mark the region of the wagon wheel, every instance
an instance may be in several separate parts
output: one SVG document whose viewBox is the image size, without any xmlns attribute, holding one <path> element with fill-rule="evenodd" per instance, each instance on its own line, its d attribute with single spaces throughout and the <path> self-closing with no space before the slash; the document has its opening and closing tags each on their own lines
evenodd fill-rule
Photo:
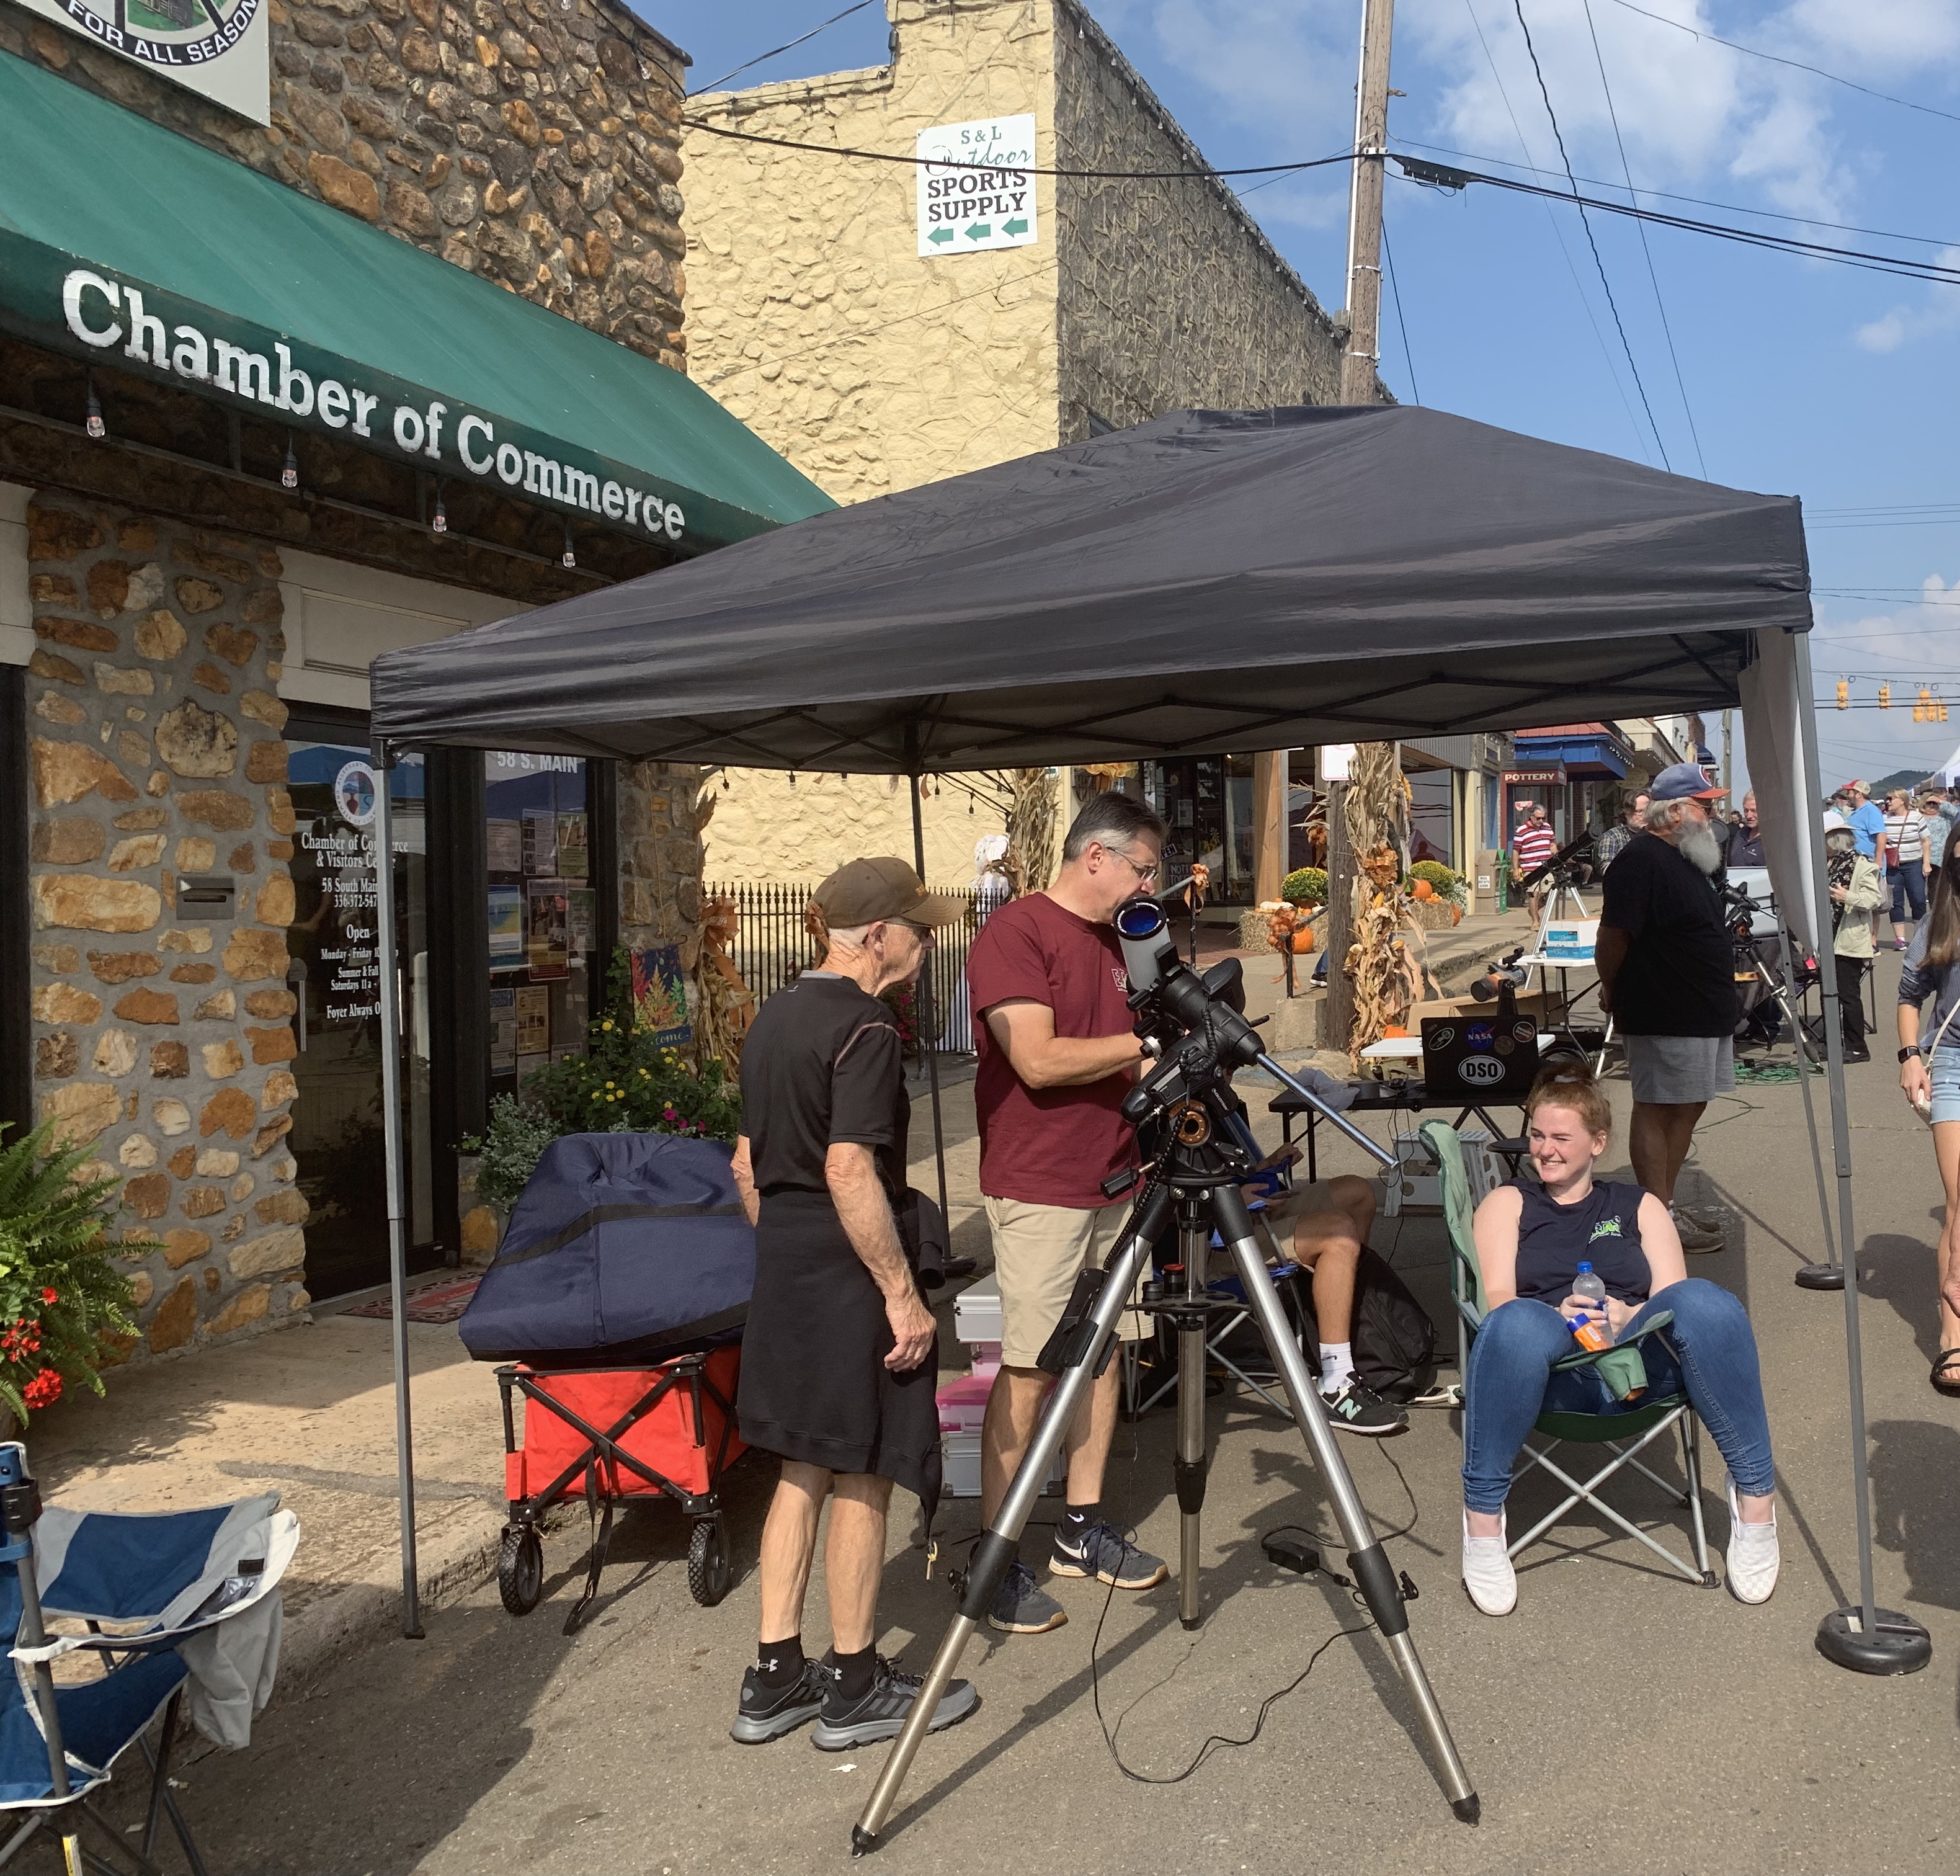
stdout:
<svg viewBox="0 0 1960 1876">
<path fill-rule="evenodd" d="M 691 1532 L 688 1561 L 688 1584 L 693 1597 L 701 1606 L 712 1607 L 724 1600 L 732 1585 L 732 1576 L 722 1521 L 717 1517 L 696 1521 Z"/>
<path fill-rule="evenodd" d="M 543 1584 L 543 1565 L 541 1540 L 535 1527 L 507 1525 L 502 1534 L 499 1548 L 497 1574 L 500 1596 L 507 1613 L 521 1617 L 531 1612 L 541 1599 Z"/>
</svg>

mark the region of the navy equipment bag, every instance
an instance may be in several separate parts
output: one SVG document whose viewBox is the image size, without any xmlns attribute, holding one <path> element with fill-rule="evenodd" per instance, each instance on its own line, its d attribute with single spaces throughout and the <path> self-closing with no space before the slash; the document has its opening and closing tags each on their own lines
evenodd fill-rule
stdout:
<svg viewBox="0 0 1960 1876">
<path fill-rule="evenodd" d="M 755 1242 L 734 1185 L 728 1145 L 659 1134 L 601 1133 L 562 1137 L 547 1147 L 512 1213 L 502 1246 L 459 1322 L 459 1333 L 473 1358 L 522 1361 L 536 1367 L 651 1363 L 740 1334 L 753 1287 Z"/>
</svg>

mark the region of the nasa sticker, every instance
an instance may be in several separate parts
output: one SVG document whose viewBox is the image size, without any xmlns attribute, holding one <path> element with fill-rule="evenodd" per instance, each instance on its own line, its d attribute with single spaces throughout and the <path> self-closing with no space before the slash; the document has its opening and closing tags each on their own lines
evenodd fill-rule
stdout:
<svg viewBox="0 0 1960 1876">
<path fill-rule="evenodd" d="M 369 764 L 357 759 L 346 763 L 337 774 L 334 785 L 335 806 L 342 819 L 355 828 L 366 828 L 373 823 L 378 808 L 379 788 L 377 771 Z"/>
</svg>

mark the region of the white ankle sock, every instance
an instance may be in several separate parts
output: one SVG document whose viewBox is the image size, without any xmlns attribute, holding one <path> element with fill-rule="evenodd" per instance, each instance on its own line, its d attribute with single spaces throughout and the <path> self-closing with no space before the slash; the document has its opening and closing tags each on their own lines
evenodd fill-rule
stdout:
<svg viewBox="0 0 1960 1876">
<path fill-rule="evenodd" d="M 1354 1372 L 1351 1342 L 1330 1343 L 1322 1342 L 1319 1346 L 1320 1377 L 1319 1383 L 1322 1393 L 1330 1395 L 1335 1393 Z"/>
</svg>

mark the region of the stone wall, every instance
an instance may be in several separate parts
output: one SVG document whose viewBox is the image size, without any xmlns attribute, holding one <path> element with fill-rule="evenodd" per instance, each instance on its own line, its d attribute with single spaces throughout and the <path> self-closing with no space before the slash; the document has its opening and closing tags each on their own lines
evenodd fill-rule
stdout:
<svg viewBox="0 0 1960 1876">
<path fill-rule="evenodd" d="M 286 932 L 294 911 L 284 706 L 275 695 L 282 651 L 278 553 L 260 544 L 157 522 L 125 510 L 42 494 L 28 506 L 30 599 L 36 644 L 29 667 L 31 1003 L 39 1113 L 124 1182 L 125 1236 L 159 1240 L 131 1269 L 148 1348 L 157 1353 L 248 1328 L 303 1308 L 304 1202 L 285 1141 L 295 1089 Z M 179 872 L 219 872 L 237 879 L 235 915 L 221 924 L 181 920 L 174 890 Z"/>
<path fill-rule="evenodd" d="M 707 877 L 713 882 L 772 881 L 816 884 L 847 858 L 892 854 L 912 863 L 914 852 L 909 786 L 903 778 L 798 773 L 793 782 L 781 772 L 733 770 L 730 791 L 717 794 L 714 817 L 705 831 Z M 980 837 L 1005 831 L 1004 809 L 993 806 L 991 791 L 975 778 L 988 799 L 979 802 L 959 783 L 929 780 L 922 807 L 927 879 L 936 886 L 966 887 L 973 878 L 973 847 Z"/>
<path fill-rule="evenodd" d="M 1082 440 L 1091 433 L 1091 415 L 1120 429 L 1180 407 L 1241 408 L 1337 402 L 1341 345 L 1332 321 L 1222 182 L 1064 178 L 1057 181 L 1054 216 L 1062 441 Z M 1123 171 L 1198 168 L 1205 158 L 1078 0 L 1052 0 L 1056 167 Z"/>
<path fill-rule="evenodd" d="M 0 0 L 0 49 L 62 72 L 64 77 L 677 368 L 684 368 L 679 122 L 686 56 L 612 0 L 270 0 L 271 125 L 263 130 L 132 63 Z"/>
<path fill-rule="evenodd" d="M 619 764 L 616 781 L 618 842 L 620 945 L 632 950 L 679 942 L 693 933 L 701 917 L 703 850 L 696 807 L 701 771 L 696 765 L 649 762 Z"/>
</svg>

